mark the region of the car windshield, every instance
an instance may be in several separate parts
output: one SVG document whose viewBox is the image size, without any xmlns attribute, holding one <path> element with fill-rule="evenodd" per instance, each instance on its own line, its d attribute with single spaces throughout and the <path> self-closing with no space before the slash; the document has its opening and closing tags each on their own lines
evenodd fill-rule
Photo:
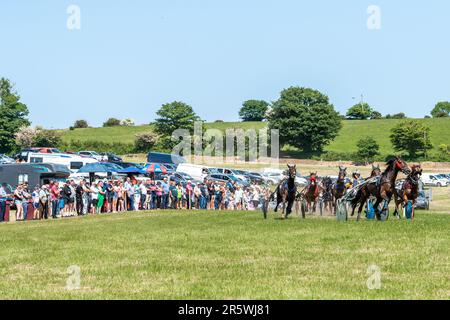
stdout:
<svg viewBox="0 0 450 320">
<path fill-rule="evenodd" d="M 184 173 L 180 173 L 178 174 L 187 180 L 195 180 L 188 174 Z"/>
</svg>

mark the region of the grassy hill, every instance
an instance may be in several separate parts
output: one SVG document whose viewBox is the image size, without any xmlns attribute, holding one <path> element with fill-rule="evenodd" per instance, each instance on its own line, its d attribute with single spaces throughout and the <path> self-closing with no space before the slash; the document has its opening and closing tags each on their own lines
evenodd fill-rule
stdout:
<svg viewBox="0 0 450 320">
<path fill-rule="evenodd" d="M 356 151 L 356 144 L 359 139 L 364 136 L 371 136 L 375 138 L 380 145 L 380 150 L 383 155 L 394 153 L 389 138 L 391 128 L 403 120 L 389 119 L 383 119 L 381 120 L 349 121 L 347 120 L 343 121 L 343 127 L 338 136 L 330 145 L 326 147 L 326 151 L 345 152 L 352 152 Z M 63 141 L 69 143 L 74 140 L 83 141 L 90 141 L 94 140 L 106 143 L 123 143 L 132 144 L 137 133 L 148 131 L 152 131 L 152 126 L 148 125 L 143 126 L 127 127 L 93 128 L 71 130 L 61 130 L 63 133 Z M 437 151 L 437 147 L 441 144 L 450 144 L 450 118 L 442 118 L 438 119 L 418 119 L 422 122 L 431 127 L 431 139 L 434 146 L 434 151 Z M 208 123 L 206 128 L 215 128 L 223 131 L 229 128 L 235 128 L 250 129 L 248 128 L 260 129 L 265 127 L 268 124 L 264 122 L 225 122 L 223 123 Z"/>
</svg>

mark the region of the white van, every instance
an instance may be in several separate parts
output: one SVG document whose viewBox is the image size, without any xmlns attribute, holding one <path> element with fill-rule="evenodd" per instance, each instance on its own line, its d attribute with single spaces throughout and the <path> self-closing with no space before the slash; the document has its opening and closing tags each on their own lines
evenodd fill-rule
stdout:
<svg viewBox="0 0 450 320">
<path fill-rule="evenodd" d="M 188 174 L 189 175 L 196 180 L 203 181 L 206 176 L 210 174 L 209 167 L 187 163 L 180 163 L 177 168 L 176 171 L 182 173 Z"/>
<path fill-rule="evenodd" d="M 79 155 L 72 154 L 56 153 L 42 153 L 26 152 L 22 152 L 20 155 L 23 160 L 28 163 L 40 164 L 41 163 L 66 165 L 71 172 L 75 173 L 82 167 L 86 164 L 91 163 L 95 163 L 99 161 L 89 157 L 83 157 Z"/>
<path fill-rule="evenodd" d="M 426 185 L 429 186 L 446 187 L 448 184 L 448 180 L 444 179 L 438 177 L 438 174 L 433 174 L 423 173 L 421 177 L 422 182 Z"/>
</svg>

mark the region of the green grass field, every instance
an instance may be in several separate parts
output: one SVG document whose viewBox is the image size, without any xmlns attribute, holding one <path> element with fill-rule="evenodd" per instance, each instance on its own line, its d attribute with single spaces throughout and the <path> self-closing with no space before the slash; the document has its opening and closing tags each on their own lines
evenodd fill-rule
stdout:
<svg viewBox="0 0 450 320">
<path fill-rule="evenodd" d="M 386 155 L 394 153 L 389 138 L 391 128 L 401 120 L 391 119 L 384 119 L 380 120 L 352 121 L 347 120 L 343 121 L 343 127 L 339 135 L 326 149 L 327 151 L 346 152 L 352 152 L 356 151 L 356 144 L 359 139 L 364 136 L 371 136 L 375 138 L 379 144 L 381 154 Z M 130 144 L 134 142 L 135 134 L 138 133 L 152 130 L 152 126 L 146 125 L 145 126 L 102 128 L 92 128 L 71 130 L 61 130 L 65 142 L 76 140 L 84 141 L 89 140 L 98 140 L 109 143 L 116 142 L 128 143 Z M 431 127 L 431 137 L 435 152 L 440 144 L 446 144 L 450 145 L 450 118 L 442 118 L 438 119 L 418 119 Z M 267 123 L 263 122 L 238 122 L 228 123 L 208 123 L 206 128 L 212 128 L 219 129 L 223 131 L 230 128 L 238 128 L 247 129 L 252 128 L 257 130 L 266 127 Z"/>
<path fill-rule="evenodd" d="M 385 223 L 363 221 L 340 223 L 331 218 L 307 217 L 306 221 L 295 217 L 285 221 L 276 219 L 273 212 L 268 220 L 263 220 L 260 212 L 166 212 L 133 213 L 95 216 L 52 221 L 8 224 L 0 225 L 0 291 L 2 299 L 450 299 L 450 215 L 438 212 L 428 213 L 420 212 L 414 222 L 391 220 Z M 80 267 L 80 289 L 67 290 L 68 267 L 73 265 Z M 367 270 L 373 264 L 380 268 L 381 290 L 368 290 L 367 282 L 373 274 Z"/>
</svg>

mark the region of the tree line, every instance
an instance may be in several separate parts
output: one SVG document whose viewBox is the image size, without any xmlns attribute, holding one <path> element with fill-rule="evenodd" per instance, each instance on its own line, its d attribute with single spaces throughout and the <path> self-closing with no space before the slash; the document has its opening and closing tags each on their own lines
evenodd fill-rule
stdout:
<svg viewBox="0 0 450 320">
<path fill-rule="evenodd" d="M 328 96 L 312 88 L 292 87 L 282 90 L 279 98 L 271 103 L 261 100 L 246 100 L 238 113 L 242 121 L 267 121 L 269 129 L 279 129 L 280 146 L 295 148 L 309 156 L 334 156 L 330 153 L 324 152 L 325 148 L 337 137 L 341 128 L 343 119 L 360 120 L 370 119 L 374 120 L 382 118 L 381 114 L 373 109 L 369 104 L 361 102 L 349 108 L 344 118 L 331 103 Z M 28 117 L 29 112 L 27 107 L 20 99 L 9 80 L 2 78 L 0 82 L 0 153 L 11 153 L 22 147 L 31 146 L 51 147 L 60 146 L 68 148 L 82 148 L 93 145 L 93 142 L 74 141 L 70 144 L 63 143 L 60 132 L 38 128 L 30 128 Z M 169 151 L 174 143 L 170 140 L 173 130 L 182 128 L 194 132 L 194 122 L 201 120 L 191 106 L 181 101 L 175 101 L 162 105 L 156 113 L 157 117 L 152 124 L 152 130 L 136 135 L 134 145 L 126 147 L 121 145 L 117 147 L 123 152 L 146 152 L 154 149 Z M 392 128 L 390 138 L 394 150 L 412 159 L 427 157 L 428 150 L 432 149 L 430 128 L 417 120 L 407 119 L 405 114 L 401 113 L 396 115 L 388 115 L 384 118 L 393 118 L 404 119 Z M 363 137 L 357 144 L 358 151 L 355 155 L 341 154 L 341 156 L 352 157 L 356 156 L 365 162 L 373 161 L 379 154 L 379 147 L 375 137 Z M 450 103 L 439 102 L 431 112 L 434 117 L 448 117 L 450 113 Z M 120 120 L 115 118 L 110 118 L 103 123 L 103 127 L 126 126 L 133 126 L 135 122 L 131 119 Z M 87 128 L 90 124 L 85 120 L 77 120 L 70 129 Z M 439 145 L 440 158 L 447 160 L 449 146 Z M 114 145 L 97 145 L 97 149 L 115 148 Z"/>
</svg>

